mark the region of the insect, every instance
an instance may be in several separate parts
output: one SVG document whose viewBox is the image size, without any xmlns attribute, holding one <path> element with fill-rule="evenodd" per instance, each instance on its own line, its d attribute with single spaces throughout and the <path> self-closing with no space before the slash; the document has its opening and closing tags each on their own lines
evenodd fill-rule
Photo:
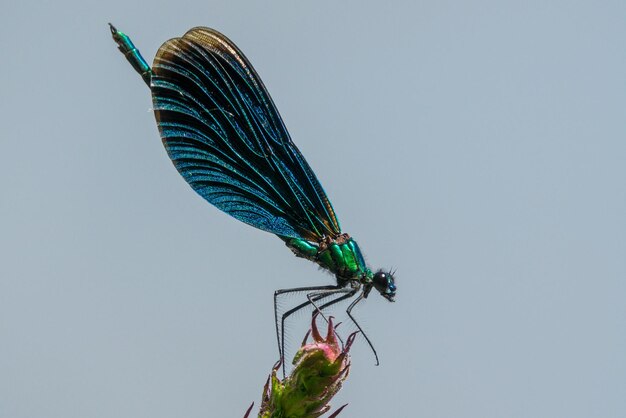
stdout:
<svg viewBox="0 0 626 418">
<path fill-rule="evenodd" d="M 150 68 L 128 36 L 109 24 L 112 36 L 118 47 L 151 90 L 155 115 L 162 141 L 173 164 L 186 181 L 199 195 L 222 211 L 245 223 L 278 236 L 296 256 L 312 261 L 335 275 L 336 284 L 276 290 L 274 296 L 274 308 L 279 354 L 284 355 L 284 321 L 296 311 L 312 305 L 318 313 L 341 301 L 354 298 L 347 309 L 347 314 L 365 338 L 379 364 L 378 356 L 372 344 L 352 315 L 352 309 L 375 289 L 387 300 L 394 302 L 396 287 L 393 273 L 381 270 L 374 272 L 367 266 L 356 241 L 342 231 L 330 201 L 311 168 L 290 137 L 276 107 L 257 73 L 243 54 L 228 38 L 213 29 L 202 27 L 193 28 L 181 37 L 169 40 L 160 47 Z M 286 293 L 307 291 L 307 300 L 278 317 L 278 298 Z"/>
</svg>

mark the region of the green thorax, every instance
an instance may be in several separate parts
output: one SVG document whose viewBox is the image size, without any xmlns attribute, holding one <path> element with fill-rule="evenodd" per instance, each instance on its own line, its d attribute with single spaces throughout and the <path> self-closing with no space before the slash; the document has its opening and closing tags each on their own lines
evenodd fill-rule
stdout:
<svg viewBox="0 0 626 418">
<path fill-rule="evenodd" d="M 343 234 L 336 238 L 327 237 L 316 245 L 306 240 L 293 238 L 285 240 L 288 247 L 299 257 L 305 258 L 316 263 L 323 268 L 335 274 L 338 279 L 343 280 L 371 280 L 372 273 L 367 267 L 358 245 L 348 234 Z"/>
</svg>

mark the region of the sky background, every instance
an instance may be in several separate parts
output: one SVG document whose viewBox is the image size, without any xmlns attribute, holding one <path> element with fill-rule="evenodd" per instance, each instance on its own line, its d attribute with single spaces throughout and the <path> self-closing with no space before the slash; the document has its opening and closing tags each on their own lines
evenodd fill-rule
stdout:
<svg viewBox="0 0 626 418">
<path fill-rule="evenodd" d="M 200 24 L 225 33 L 244 51 L 266 84 L 292 136 L 325 187 L 345 230 L 357 239 L 372 267 L 397 267 L 398 301 L 392 305 L 374 293 L 355 311 L 378 350 L 382 364 L 377 368 L 363 339 L 354 346 L 352 374 L 333 405 L 350 404 L 341 417 L 516 418 L 626 417 L 626 2 L 616 1 L 217 1 L 114 1 L 3 1 L 0 22 L 0 147 L 0 418 L 161 418 L 240 417 L 251 402 L 259 403 L 262 386 L 277 356 L 271 296 L 277 288 L 333 283 L 333 278 L 290 253 L 278 239 L 227 217 L 197 196 L 175 171 L 160 143 L 147 88 L 119 53 L 110 37 L 107 21 L 129 34 L 149 62 L 162 42 Z M 292 343 L 303 338 L 306 323 L 289 327 Z"/>
</svg>

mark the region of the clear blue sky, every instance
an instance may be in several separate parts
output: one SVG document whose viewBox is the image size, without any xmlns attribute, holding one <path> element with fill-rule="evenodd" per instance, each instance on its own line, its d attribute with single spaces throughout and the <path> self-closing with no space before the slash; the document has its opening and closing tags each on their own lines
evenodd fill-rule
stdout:
<svg viewBox="0 0 626 418">
<path fill-rule="evenodd" d="M 256 67 L 280 110 L 291 135 L 317 173 L 332 200 L 344 230 L 357 239 L 373 267 L 397 267 L 398 295 L 394 305 L 373 294 L 357 313 L 377 347 L 382 363 L 378 368 L 362 339 L 354 346 L 352 375 L 333 404 L 351 403 L 341 417 L 516 418 L 621 418 L 626 416 L 626 5 L 625 1 L 413 1 L 388 3 L 355 1 L 14 1 L 3 6 L 0 21 L 0 111 L 2 156 L 0 186 L 0 418 L 176 418 L 240 417 L 253 399 L 258 404 L 263 383 L 277 357 L 272 320 L 272 294 L 276 288 L 332 283 L 332 278 L 291 254 L 277 238 L 233 220 L 197 197 L 175 171 L 160 144 L 147 88 L 116 50 L 106 24 L 110 21 L 132 36 L 149 62 L 162 42 L 198 25 L 215 27 L 236 42 Z M 298 342 L 306 330 L 293 324 L 291 342 Z"/>
</svg>

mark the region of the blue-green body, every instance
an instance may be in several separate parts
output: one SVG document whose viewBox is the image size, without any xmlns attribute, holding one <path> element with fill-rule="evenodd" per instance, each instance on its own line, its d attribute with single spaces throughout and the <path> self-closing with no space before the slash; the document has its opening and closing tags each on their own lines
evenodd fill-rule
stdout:
<svg viewBox="0 0 626 418">
<path fill-rule="evenodd" d="M 300 239 L 290 239 L 286 241 L 287 246 L 293 251 L 296 256 L 307 259 L 316 263 L 321 267 L 328 270 L 336 276 L 339 283 L 350 281 L 357 281 L 364 284 L 371 282 L 373 275 L 371 271 L 366 265 L 363 256 L 357 243 L 347 234 L 343 234 L 336 240 L 327 239 L 319 245 Z"/>
<path fill-rule="evenodd" d="M 373 285 L 390 301 L 395 294 L 395 285 L 390 274 L 377 285 L 372 272 L 366 265 L 358 244 L 349 235 L 342 232 L 331 203 L 308 163 L 292 141 L 270 96 L 254 69 L 240 50 L 224 35 L 210 28 L 193 28 L 182 37 L 169 40 L 161 46 L 151 68 L 129 38 L 111 25 L 111 33 L 119 49 L 151 89 L 156 119 L 164 146 L 178 171 L 198 194 L 226 213 L 257 228 L 276 234 L 297 256 L 313 261 L 336 276 L 338 286 L 365 287 L 365 297 Z"/>
</svg>

